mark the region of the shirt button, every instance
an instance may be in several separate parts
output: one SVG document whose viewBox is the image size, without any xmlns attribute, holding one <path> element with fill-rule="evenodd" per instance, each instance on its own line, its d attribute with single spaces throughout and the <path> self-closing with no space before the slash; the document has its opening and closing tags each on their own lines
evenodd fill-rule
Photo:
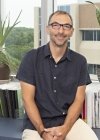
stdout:
<svg viewBox="0 0 100 140">
<path fill-rule="evenodd" d="M 58 65 L 55 65 L 55 69 L 57 66 Z"/>
<path fill-rule="evenodd" d="M 67 113 L 63 112 L 63 116 L 64 115 Z"/>
<path fill-rule="evenodd" d="M 53 78 L 56 79 L 56 77 Z"/>
<path fill-rule="evenodd" d="M 56 90 L 54 90 L 54 93 L 56 93 Z"/>
</svg>

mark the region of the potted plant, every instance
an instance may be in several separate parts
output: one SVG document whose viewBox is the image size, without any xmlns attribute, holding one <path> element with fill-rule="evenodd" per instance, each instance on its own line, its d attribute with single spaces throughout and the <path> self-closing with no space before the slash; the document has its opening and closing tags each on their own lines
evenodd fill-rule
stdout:
<svg viewBox="0 0 100 140">
<path fill-rule="evenodd" d="M 10 70 L 13 64 L 14 64 L 12 59 L 11 57 L 6 50 L 5 46 L 5 42 L 9 34 L 12 30 L 20 21 L 18 21 L 22 11 L 22 9 L 14 22 L 12 26 L 10 26 L 10 17 L 6 17 L 6 18 L 3 22 L 0 18 L 0 83 L 4 82 L 8 80 L 9 80 Z"/>
<path fill-rule="evenodd" d="M 85 1 L 91 4 L 95 7 L 96 11 L 96 17 L 100 27 L 100 9 L 97 5 L 90 1 Z M 97 68 L 96 72 L 97 70 L 97 74 L 99 82 L 100 82 L 100 65 L 98 65 Z"/>
</svg>

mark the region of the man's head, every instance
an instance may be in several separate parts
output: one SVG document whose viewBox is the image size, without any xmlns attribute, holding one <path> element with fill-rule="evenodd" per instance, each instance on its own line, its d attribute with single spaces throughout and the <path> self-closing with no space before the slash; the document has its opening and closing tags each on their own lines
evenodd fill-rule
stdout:
<svg viewBox="0 0 100 140">
<path fill-rule="evenodd" d="M 72 18 L 70 14 L 64 11 L 57 11 L 53 13 L 52 13 L 49 18 L 48 22 L 47 31 L 50 36 L 50 41 L 55 44 L 59 47 L 64 46 L 68 41 L 72 35 L 73 31 L 73 22 Z"/>
<path fill-rule="evenodd" d="M 62 15 L 69 16 L 70 19 L 72 23 L 71 25 L 73 25 L 73 20 L 70 14 L 65 11 L 61 11 L 59 10 L 57 11 L 56 11 L 49 16 L 48 25 L 50 24 L 51 20 L 54 15 L 60 15 L 58 16 Z"/>
</svg>

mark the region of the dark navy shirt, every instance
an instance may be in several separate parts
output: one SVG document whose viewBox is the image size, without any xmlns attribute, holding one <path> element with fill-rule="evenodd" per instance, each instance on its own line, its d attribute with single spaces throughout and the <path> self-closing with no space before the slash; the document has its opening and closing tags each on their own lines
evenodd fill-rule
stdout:
<svg viewBox="0 0 100 140">
<path fill-rule="evenodd" d="M 49 44 L 47 44 L 35 50 L 35 49 L 32 50 L 26 54 L 20 66 L 19 70 L 17 74 L 17 78 L 20 80 L 33 85 L 37 87 L 36 88 L 35 100 L 38 108 L 45 127 L 49 127 L 61 125 L 64 121 L 67 114 L 68 109 L 75 99 L 76 93 L 78 86 L 86 85 L 90 83 L 91 83 L 88 72 L 87 67 L 87 63 L 85 57 L 69 49 L 67 49 L 64 55 L 59 61 L 58 63 L 55 62 L 52 56 L 49 48 Z M 34 129 L 34 127 L 29 120 L 27 114 L 26 117 L 26 123 L 25 128 Z"/>
</svg>

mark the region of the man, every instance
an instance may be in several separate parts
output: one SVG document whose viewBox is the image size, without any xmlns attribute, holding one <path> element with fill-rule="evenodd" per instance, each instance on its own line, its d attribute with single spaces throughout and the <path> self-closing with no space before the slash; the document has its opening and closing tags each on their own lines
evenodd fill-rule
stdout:
<svg viewBox="0 0 100 140">
<path fill-rule="evenodd" d="M 24 105 L 26 113 L 25 125 L 22 140 L 40 140 L 41 138 L 44 140 L 67 140 L 67 136 L 76 121 L 81 115 L 82 108 L 85 97 L 85 90 L 87 84 L 91 83 L 87 70 L 87 63 L 85 58 L 81 55 L 73 51 L 68 48 L 68 41 L 72 35 L 74 30 L 73 25 L 72 17 L 67 13 L 63 11 L 57 11 L 50 15 L 47 27 L 47 32 L 50 37 L 49 43 L 35 50 L 34 49 L 27 53 L 22 62 L 18 72 L 17 77 L 20 80 Z"/>
</svg>

